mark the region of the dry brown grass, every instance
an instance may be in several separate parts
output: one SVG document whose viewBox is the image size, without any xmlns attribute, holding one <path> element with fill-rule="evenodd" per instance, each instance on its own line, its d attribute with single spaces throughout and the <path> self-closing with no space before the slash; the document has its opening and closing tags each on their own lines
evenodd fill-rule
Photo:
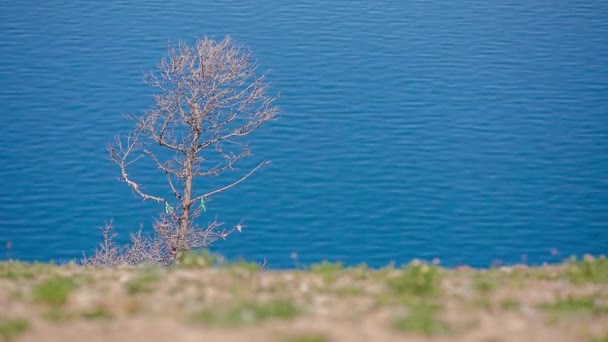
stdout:
<svg viewBox="0 0 608 342">
<path fill-rule="evenodd" d="M 216 266 L 208 262 L 200 262 L 192 255 L 190 262 L 178 268 L 149 267 L 91 268 L 72 265 L 59 266 L 0 262 L 0 338 L 24 341 L 120 341 L 124 340 L 173 341 L 398 341 L 405 340 L 417 341 L 600 341 L 608 335 L 608 283 L 604 275 L 608 270 L 606 259 L 595 259 L 539 268 L 507 267 L 482 271 L 445 269 L 422 263 L 413 263 L 402 269 L 345 268 L 340 265 L 324 263 L 307 270 L 279 271 L 260 270 L 255 264 L 242 263 Z"/>
</svg>

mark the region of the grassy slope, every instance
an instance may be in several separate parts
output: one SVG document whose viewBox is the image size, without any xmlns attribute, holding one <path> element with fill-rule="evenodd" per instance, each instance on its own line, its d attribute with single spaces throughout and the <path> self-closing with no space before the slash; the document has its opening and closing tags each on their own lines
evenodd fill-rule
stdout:
<svg viewBox="0 0 608 342">
<path fill-rule="evenodd" d="M 506 267 L 480 271 L 469 269 L 450 270 L 423 263 L 414 262 L 401 268 L 368 269 L 364 267 L 344 268 L 339 264 L 321 263 L 306 270 L 290 271 L 261 271 L 256 265 L 243 262 L 211 267 L 213 255 L 187 255 L 182 266 L 170 269 L 153 267 L 98 269 L 69 265 L 29 264 L 13 262 L 0 263 L 0 339 L 22 341 L 140 340 L 153 341 L 253 341 L 399 341 L 405 339 L 415 341 L 435 340 L 458 341 L 608 341 L 608 260 L 601 258 L 570 261 L 560 265 L 537 267 Z"/>
</svg>

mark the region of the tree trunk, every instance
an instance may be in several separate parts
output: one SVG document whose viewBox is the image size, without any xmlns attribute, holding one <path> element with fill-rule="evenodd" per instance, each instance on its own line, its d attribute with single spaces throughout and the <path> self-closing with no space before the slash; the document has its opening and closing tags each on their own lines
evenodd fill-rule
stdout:
<svg viewBox="0 0 608 342">
<path fill-rule="evenodd" d="M 182 214 L 179 221 L 178 234 L 177 248 L 178 248 L 177 252 L 181 252 L 187 249 L 187 243 L 186 239 L 187 231 L 189 228 L 189 213 L 191 205 L 192 189 L 192 180 L 193 176 L 192 171 L 192 162 L 193 158 L 189 155 L 186 159 L 184 167 L 185 176 L 184 181 L 184 191 L 182 199 Z"/>
</svg>

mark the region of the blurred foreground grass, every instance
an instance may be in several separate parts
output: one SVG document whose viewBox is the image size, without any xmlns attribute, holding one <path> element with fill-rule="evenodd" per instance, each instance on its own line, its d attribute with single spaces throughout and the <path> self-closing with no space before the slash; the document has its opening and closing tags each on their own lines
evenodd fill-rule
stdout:
<svg viewBox="0 0 608 342">
<path fill-rule="evenodd" d="M 0 337 L 6 341 L 20 340 L 75 341 L 84 339 L 160 341 L 169 338 L 174 340 L 287 341 L 381 341 L 419 340 L 472 341 L 602 341 L 608 340 L 608 259 L 588 256 L 581 260 L 570 259 L 561 264 L 538 267 L 514 266 L 476 270 L 468 268 L 449 269 L 416 260 L 401 267 L 390 266 L 380 269 L 370 269 L 366 266 L 346 267 L 339 263 L 324 262 L 305 269 L 282 271 L 262 270 L 258 264 L 242 261 L 226 263 L 220 256 L 204 251 L 185 254 L 179 267 L 165 268 L 153 266 L 114 268 L 90 268 L 74 265 L 33 264 L 9 261 L 0 263 Z"/>
</svg>

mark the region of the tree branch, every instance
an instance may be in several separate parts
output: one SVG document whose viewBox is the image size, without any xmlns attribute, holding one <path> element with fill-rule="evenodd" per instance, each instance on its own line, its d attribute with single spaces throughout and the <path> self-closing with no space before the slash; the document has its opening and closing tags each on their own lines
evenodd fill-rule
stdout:
<svg viewBox="0 0 608 342">
<path fill-rule="evenodd" d="M 262 162 L 247 174 L 238 180 L 228 185 L 210 192 L 203 195 L 197 197 L 190 202 L 192 203 L 196 203 L 194 202 L 200 201 L 201 198 L 205 199 L 211 196 L 229 189 L 237 185 L 249 177 L 260 168 L 264 165 L 269 164 L 270 164 L 270 161 L 266 161 Z"/>
<path fill-rule="evenodd" d="M 165 172 L 168 184 L 169 184 L 172 191 L 175 197 L 179 200 L 182 198 L 180 194 L 175 187 L 173 183 L 171 178 L 171 174 L 175 174 L 177 172 L 174 170 L 172 170 L 167 166 L 161 163 L 153 153 L 147 150 L 144 150 L 144 153 L 148 154 L 155 162 L 161 170 Z"/>
<path fill-rule="evenodd" d="M 143 192 L 139 189 L 139 184 L 130 179 L 126 169 L 133 161 L 126 162 L 128 158 L 134 150 L 135 147 L 139 145 L 138 143 L 139 131 L 136 132 L 127 136 L 127 146 L 125 150 L 120 136 L 116 136 L 116 147 L 112 146 L 108 148 L 111 160 L 119 166 L 122 178 L 135 192 L 145 200 L 153 200 L 159 202 L 166 202 L 162 198 L 147 194 Z M 135 160 L 139 159 L 142 156 L 138 156 Z"/>
<path fill-rule="evenodd" d="M 126 170 L 126 167 L 143 156 L 139 156 L 131 161 L 126 162 L 130 155 L 135 151 L 136 147 L 140 145 L 138 142 L 140 131 L 136 130 L 134 133 L 127 136 L 127 147 L 125 148 L 119 135 L 115 139 L 116 143 L 116 147 L 112 146 L 108 147 L 111 161 L 118 165 L 121 172 L 122 180 L 127 183 L 130 188 L 145 201 L 146 200 L 151 200 L 156 202 L 165 204 L 165 206 L 169 206 L 169 202 L 165 199 L 161 197 L 148 194 L 142 191 L 139 184 L 132 180 L 129 176 Z M 172 216 L 177 220 L 177 216 L 172 212 Z"/>
</svg>

